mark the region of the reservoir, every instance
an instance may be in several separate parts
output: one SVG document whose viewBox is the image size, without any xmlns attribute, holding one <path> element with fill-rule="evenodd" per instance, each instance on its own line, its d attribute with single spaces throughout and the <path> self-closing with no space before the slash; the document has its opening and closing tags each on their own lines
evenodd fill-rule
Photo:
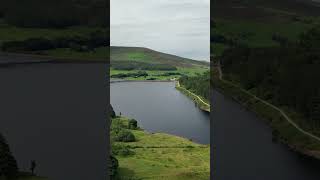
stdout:
<svg viewBox="0 0 320 180">
<path fill-rule="evenodd" d="M 203 111 L 196 107 L 194 102 L 175 88 L 175 82 L 116 82 L 110 84 L 110 97 L 111 103 L 117 115 L 121 114 L 130 118 L 135 118 L 138 122 L 140 127 L 149 132 L 159 132 L 171 134 L 187 138 L 192 140 L 197 143 L 206 144 L 210 144 L 210 117 L 209 113 Z"/>
<path fill-rule="evenodd" d="M 268 127 L 266 122 L 261 118 L 257 116 L 229 98 L 216 91 L 212 92 L 212 101 L 215 108 L 212 108 L 211 117 L 213 122 L 214 152 L 214 167 L 213 176 L 215 180 L 302 180 L 320 180 L 320 165 L 319 161 L 309 159 L 301 156 L 294 152 L 289 151 L 287 147 L 281 144 L 272 142 L 272 130 Z"/>
<path fill-rule="evenodd" d="M 93 179 L 96 180 L 106 180 L 107 152 L 106 119 L 105 113 L 107 97 L 105 77 L 106 68 L 104 64 L 45 64 L 19 65 L 0 68 L 0 132 L 5 136 L 9 143 L 12 151 L 18 162 L 21 171 L 29 171 L 31 160 L 35 160 L 37 165 L 35 171 L 37 175 L 48 177 L 51 180 L 68 180 L 72 179 L 83 180 Z"/>
</svg>

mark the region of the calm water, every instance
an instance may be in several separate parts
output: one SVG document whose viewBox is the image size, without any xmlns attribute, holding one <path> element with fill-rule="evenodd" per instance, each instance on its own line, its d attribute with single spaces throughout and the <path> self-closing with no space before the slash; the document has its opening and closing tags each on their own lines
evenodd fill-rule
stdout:
<svg viewBox="0 0 320 180">
<path fill-rule="evenodd" d="M 213 131 L 215 152 L 214 153 L 214 174 L 215 180 L 320 180 L 320 163 L 298 156 L 296 153 L 289 151 L 284 145 L 272 143 L 272 137 L 271 130 L 262 119 L 247 110 L 237 103 L 217 92 L 213 92 L 212 100 L 214 107 L 211 114 L 213 121 Z"/>
<path fill-rule="evenodd" d="M 37 175 L 48 176 L 52 180 L 86 180 L 90 179 L 95 180 L 106 180 L 106 168 L 107 162 L 106 158 L 107 146 L 106 127 L 105 110 L 107 94 L 105 88 L 105 66 L 101 64 L 34 64 L 36 65 L 19 66 L 4 68 L 0 68 L 0 131 L 5 135 L 18 162 L 21 170 L 29 171 L 30 163 L 31 160 L 36 160 L 37 164 L 36 171 Z"/>
<path fill-rule="evenodd" d="M 136 119 L 141 127 L 146 130 L 152 132 L 163 132 L 185 137 L 199 143 L 208 144 L 210 143 L 210 118 L 208 113 L 202 111 L 195 106 L 194 102 L 177 90 L 175 88 L 175 84 L 172 82 L 122 82 L 120 83 L 111 83 L 110 87 L 111 93 L 110 97 L 112 105 L 117 114 L 121 113 L 126 116 Z"/>
</svg>

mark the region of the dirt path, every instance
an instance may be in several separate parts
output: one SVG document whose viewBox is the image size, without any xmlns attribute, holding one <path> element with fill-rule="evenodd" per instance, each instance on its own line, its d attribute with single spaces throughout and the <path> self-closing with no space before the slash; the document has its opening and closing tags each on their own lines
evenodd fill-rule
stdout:
<svg viewBox="0 0 320 180">
<path fill-rule="evenodd" d="M 201 102 L 207 106 L 211 107 L 209 106 L 211 105 L 207 103 L 200 98 L 202 97 L 199 97 L 199 96 L 184 88 L 180 86 L 180 84 L 178 80 L 177 82 L 177 87 L 183 88 L 184 89 L 194 96 L 198 98 Z"/>
<path fill-rule="evenodd" d="M 222 79 L 222 72 L 220 62 L 220 60 L 217 67 L 218 69 L 219 75 L 219 79 L 224 82 L 232 85 L 238 88 L 242 91 L 248 94 L 254 98 L 255 99 L 276 110 L 284 117 L 287 121 L 288 122 L 293 126 L 300 132 L 320 142 L 320 137 L 317 136 L 304 130 L 296 123 L 282 110 L 278 107 L 260 98 L 249 92 L 234 84 L 228 81 Z"/>
</svg>

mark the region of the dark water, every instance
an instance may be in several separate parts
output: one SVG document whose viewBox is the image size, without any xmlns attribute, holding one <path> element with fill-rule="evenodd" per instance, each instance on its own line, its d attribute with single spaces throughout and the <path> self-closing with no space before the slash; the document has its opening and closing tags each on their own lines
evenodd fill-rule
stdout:
<svg viewBox="0 0 320 180">
<path fill-rule="evenodd" d="M 247 110 L 237 103 L 217 92 L 213 92 L 212 100 L 214 107 L 212 111 L 213 129 L 214 153 L 213 157 L 214 167 L 213 176 L 215 180 L 320 180 L 320 166 L 319 162 L 313 161 L 299 156 L 295 153 L 288 150 L 284 145 L 272 143 L 272 135 L 270 129 L 263 120 Z"/>
<path fill-rule="evenodd" d="M 196 142 L 206 144 L 210 144 L 210 120 L 209 114 L 200 110 L 195 106 L 194 102 L 177 90 L 175 88 L 175 84 L 172 82 L 122 82 L 120 83 L 112 83 L 110 86 L 111 95 L 110 96 L 112 104 L 117 114 L 121 113 L 126 116 L 136 119 L 141 127 L 150 132 L 161 132 L 173 134 L 191 139 Z"/>
<path fill-rule="evenodd" d="M 20 66 L 5 68 L 0 68 L 0 131 L 5 135 L 20 166 L 21 170 L 29 171 L 30 163 L 31 160 L 36 160 L 37 164 L 36 171 L 37 175 L 47 176 L 52 180 L 68 180 L 72 179 L 81 180 L 99 180 L 106 179 L 106 162 L 107 146 L 105 110 L 107 94 L 106 91 L 105 77 L 106 67 L 102 64 L 40 64 L 36 65 Z"/>
</svg>

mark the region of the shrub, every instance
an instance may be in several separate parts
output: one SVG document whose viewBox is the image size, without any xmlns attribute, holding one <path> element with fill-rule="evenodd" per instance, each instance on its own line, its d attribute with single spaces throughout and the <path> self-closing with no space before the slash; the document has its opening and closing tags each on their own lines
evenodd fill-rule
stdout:
<svg viewBox="0 0 320 180">
<path fill-rule="evenodd" d="M 119 166 L 119 162 L 118 161 L 115 157 L 111 155 L 109 158 L 110 160 L 108 164 L 109 168 L 109 173 L 110 177 L 115 177 L 117 173 L 117 170 Z"/>
<path fill-rule="evenodd" d="M 0 177 L 3 176 L 11 178 L 16 176 L 18 172 L 18 168 L 17 163 L 10 150 L 7 142 L 4 137 L 0 134 Z"/>
<path fill-rule="evenodd" d="M 127 156 L 135 154 L 134 151 L 130 150 L 130 148 L 126 146 L 120 145 L 113 145 L 112 148 L 112 154 L 122 156 Z"/>
<path fill-rule="evenodd" d="M 117 133 L 116 131 L 114 135 L 114 140 L 120 142 L 133 142 L 135 141 L 135 137 L 133 133 L 129 131 L 124 129 L 120 129 Z"/>
<path fill-rule="evenodd" d="M 131 129 L 137 129 L 137 121 L 134 119 L 130 119 L 128 122 L 128 128 Z"/>
</svg>

